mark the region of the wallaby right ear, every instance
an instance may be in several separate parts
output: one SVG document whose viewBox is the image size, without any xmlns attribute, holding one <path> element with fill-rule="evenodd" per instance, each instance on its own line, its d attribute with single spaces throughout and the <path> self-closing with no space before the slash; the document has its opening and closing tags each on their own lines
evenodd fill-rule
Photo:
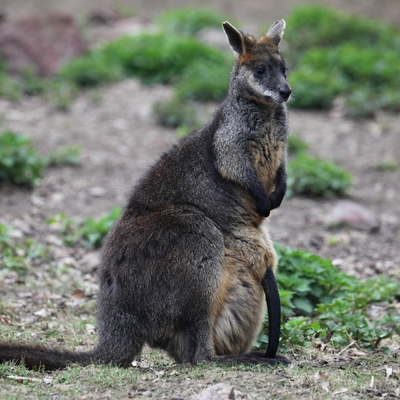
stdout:
<svg viewBox="0 0 400 400">
<path fill-rule="evenodd" d="M 238 58 L 244 55 L 249 49 L 249 44 L 246 37 L 242 32 L 237 29 L 226 20 L 222 25 L 231 47 L 235 54 L 235 58 Z"/>
</svg>

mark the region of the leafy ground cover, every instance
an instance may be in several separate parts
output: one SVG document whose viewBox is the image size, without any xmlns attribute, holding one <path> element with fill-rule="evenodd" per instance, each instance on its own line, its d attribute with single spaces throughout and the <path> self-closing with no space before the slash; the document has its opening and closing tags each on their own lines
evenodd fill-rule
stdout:
<svg viewBox="0 0 400 400">
<path fill-rule="evenodd" d="M 237 398 L 285 398 L 302 397 L 323 398 L 342 394 L 351 399 L 385 395 L 397 395 L 398 364 L 395 347 L 400 325 L 398 309 L 399 286 L 394 282 L 383 278 L 360 281 L 339 271 L 329 261 L 307 252 L 279 247 L 280 269 L 278 276 L 283 306 L 283 320 L 281 351 L 293 360 L 294 364 L 286 368 L 277 367 L 265 370 L 258 367 L 223 367 L 215 364 L 192 367 L 176 365 L 161 352 L 145 349 L 143 356 L 128 370 L 105 366 L 72 367 L 51 373 L 28 370 L 24 367 L 11 363 L 0 365 L 1 393 L 8 399 L 52 397 L 65 398 L 96 398 L 103 397 L 134 398 L 138 396 L 162 398 L 171 398 L 177 395 L 186 398 L 217 382 L 224 382 L 235 387 Z M 1 271 L 1 279 L 15 287 L 0 304 L 2 339 L 74 348 L 80 350 L 87 349 L 95 345 L 96 322 L 94 318 L 96 291 L 93 274 L 82 271 L 68 257 L 60 258 L 56 255 L 63 248 L 62 244 L 43 248 L 33 241 L 28 243 L 11 237 L 6 227 L 2 226 L 0 244 L 2 256 L 1 263 L 7 267 Z M 16 253 L 25 267 L 7 266 L 9 261 Z M 257 342 L 258 346 L 265 345 L 263 332 Z M 88 219 L 80 228 L 93 225 Z"/>
<path fill-rule="evenodd" d="M 293 106 L 301 108 L 331 108 L 334 99 L 339 96 L 344 96 L 346 106 L 351 114 L 357 116 L 372 116 L 380 109 L 399 110 L 400 104 L 400 97 L 395 88 L 400 84 L 399 76 L 392 67 L 400 62 L 400 32 L 392 26 L 358 16 L 352 16 L 328 7 L 307 5 L 298 8 L 288 15 L 286 37 L 290 47 L 287 57 L 293 68 L 289 78 L 295 90 Z"/>
</svg>

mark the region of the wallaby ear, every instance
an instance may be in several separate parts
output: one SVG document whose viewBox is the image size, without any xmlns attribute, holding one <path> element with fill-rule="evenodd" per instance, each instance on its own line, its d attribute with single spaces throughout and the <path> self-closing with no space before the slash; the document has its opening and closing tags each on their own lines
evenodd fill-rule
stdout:
<svg viewBox="0 0 400 400">
<path fill-rule="evenodd" d="M 229 42 L 230 45 L 235 54 L 236 59 L 237 58 L 243 55 L 247 51 L 245 38 L 242 32 L 241 32 L 232 25 L 227 21 L 225 21 L 222 25 Z"/>
<path fill-rule="evenodd" d="M 286 25 L 285 21 L 283 19 L 278 21 L 277 21 L 271 26 L 266 35 L 276 46 L 278 46 L 282 39 Z"/>
</svg>

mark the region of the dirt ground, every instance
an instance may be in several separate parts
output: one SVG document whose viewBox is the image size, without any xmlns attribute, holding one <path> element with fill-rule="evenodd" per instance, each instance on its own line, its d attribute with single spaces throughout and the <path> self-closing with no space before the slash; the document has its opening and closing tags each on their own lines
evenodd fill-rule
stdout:
<svg viewBox="0 0 400 400">
<path fill-rule="evenodd" d="M 70 112 L 62 112 L 39 98 L 25 98 L 17 103 L 0 98 L 0 131 L 11 130 L 29 136 L 40 153 L 44 154 L 63 145 L 79 145 L 82 149 L 82 162 L 80 167 L 47 168 L 44 178 L 36 188 L 29 190 L 6 186 L 0 187 L 0 222 L 13 226 L 16 231 L 50 245 L 55 240 L 45 223 L 46 218 L 61 212 L 76 219 L 91 216 L 97 217 L 110 211 L 112 206 L 122 207 L 133 185 L 159 155 L 177 141 L 175 131 L 157 126 L 152 115 L 152 107 L 155 102 L 171 95 L 171 88 L 159 86 L 144 86 L 136 80 L 128 80 L 82 94 L 73 102 Z M 400 163 L 400 146 L 399 115 L 380 113 L 375 120 L 356 121 L 345 118 L 339 105 L 329 112 L 302 112 L 290 109 L 290 131 L 300 136 L 309 143 L 311 154 L 337 163 L 353 174 L 353 184 L 349 194 L 350 199 L 366 207 L 380 219 L 380 229 L 374 233 L 350 229 L 330 230 L 322 222 L 336 200 L 315 200 L 297 197 L 284 200 L 283 205 L 273 213 L 268 223 L 271 236 L 278 243 L 308 250 L 335 260 L 339 268 L 360 278 L 368 277 L 383 273 L 400 281 L 400 210 L 399 206 L 400 180 L 400 167 L 393 170 L 378 170 L 377 165 L 383 162 Z M 264 0 L 245 2 L 222 1 L 201 1 L 202 5 L 215 5 L 216 10 L 231 14 L 248 25 L 258 26 L 285 16 L 292 6 L 301 2 L 293 0 L 275 2 Z M 34 12 L 42 13 L 61 9 L 79 15 L 101 5 L 112 4 L 111 0 L 66 0 L 59 2 L 52 0 L 39 0 L 28 2 L 21 0 L 1 0 L 0 10 L 13 19 Z M 350 2 L 333 0 L 323 2 L 353 12 L 400 24 L 400 3 L 396 0 L 359 0 Z M 134 5 L 139 15 L 150 17 L 163 9 L 184 4 L 199 5 L 197 0 L 186 1 L 172 0 L 161 2 L 150 0 L 125 2 Z M 86 258 L 84 253 L 72 255 L 79 262 Z"/>
<path fill-rule="evenodd" d="M 60 212 L 77 219 L 89 216 L 97 217 L 110 211 L 112 206 L 123 206 L 127 196 L 136 181 L 159 155 L 177 141 L 176 132 L 156 125 L 152 115 L 152 105 L 161 98 L 167 98 L 171 92 L 169 88 L 158 86 L 146 87 L 133 79 L 83 94 L 74 102 L 69 112 L 59 112 L 38 98 L 25 98 L 19 104 L 0 99 L 0 130 L 11 130 L 31 136 L 35 146 L 43 154 L 64 145 L 73 144 L 82 147 L 82 162 L 80 166 L 47 169 L 43 180 L 33 191 L 6 186 L 0 189 L 0 220 L 23 230 L 25 234 L 40 234 L 45 219 Z M 397 115 L 381 114 L 376 120 L 356 121 L 344 119 L 338 110 L 322 113 L 290 110 L 290 129 L 309 143 L 311 154 L 334 161 L 353 174 L 353 184 L 349 194 L 350 199 L 366 207 L 376 215 L 380 222 L 380 229 L 373 233 L 348 229 L 344 230 L 329 230 L 322 221 L 333 206 L 336 200 L 316 200 L 297 197 L 286 199 L 278 210 L 273 212 L 268 223 L 272 239 L 281 244 L 310 250 L 323 256 L 335 259 L 344 271 L 362 277 L 383 273 L 398 277 L 400 272 L 400 255 L 397 248 L 400 241 L 398 195 L 400 187 L 400 169 L 380 171 L 376 166 L 382 162 L 400 162 L 400 145 Z"/>
</svg>

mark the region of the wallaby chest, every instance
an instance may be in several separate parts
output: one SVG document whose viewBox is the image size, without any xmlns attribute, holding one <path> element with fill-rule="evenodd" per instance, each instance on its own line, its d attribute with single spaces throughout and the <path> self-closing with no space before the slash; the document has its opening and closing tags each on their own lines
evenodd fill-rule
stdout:
<svg viewBox="0 0 400 400">
<path fill-rule="evenodd" d="M 251 163 L 256 173 L 258 178 L 267 192 L 270 193 L 275 189 L 275 179 L 276 173 L 284 157 L 286 157 L 286 146 L 284 136 L 278 129 L 271 124 L 266 128 L 264 133 L 253 138 L 249 141 L 248 151 Z"/>
</svg>

